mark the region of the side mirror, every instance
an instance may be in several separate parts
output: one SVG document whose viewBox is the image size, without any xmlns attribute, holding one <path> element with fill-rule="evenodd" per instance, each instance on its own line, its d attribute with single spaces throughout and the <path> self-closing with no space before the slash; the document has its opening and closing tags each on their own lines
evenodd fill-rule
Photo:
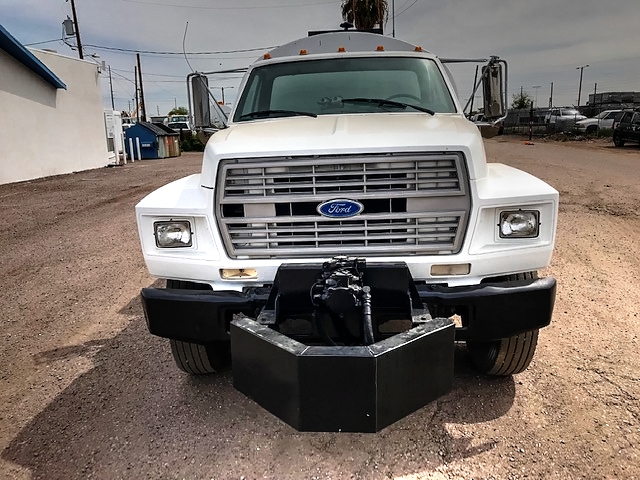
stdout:
<svg viewBox="0 0 640 480">
<path fill-rule="evenodd" d="M 492 57 L 488 64 L 482 68 L 482 74 L 484 110 L 485 117 L 489 120 L 497 119 L 506 116 L 506 62 L 496 57 Z"/>
<path fill-rule="evenodd" d="M 212 114 L 214 119 L 218 119 L 223 128 L 226 128 L 228 119 L 227 114 L 222 109 L 214 96 L 209 89 L 208 78 L 205 74 L 197 73 L 188 74 L 188 84 L 191 83 L 191 88 L 188 92 L 190 104 L 191 102 L 191 93 L 193 96 L 193 102 L 192 109 L 194 120 L 194 127 L 197 129 L 207 129 L 213 127 Z"/>
<path fill-rule="evenodd" d="M 196 128 L 209 127 L 211 123 L 211 116 L 209 95 L 208 78 L 203 75 L 196 75 L 191 78 L 191 86 L 193 94 L 193 105 L 194 125 Z"/>
</svg>

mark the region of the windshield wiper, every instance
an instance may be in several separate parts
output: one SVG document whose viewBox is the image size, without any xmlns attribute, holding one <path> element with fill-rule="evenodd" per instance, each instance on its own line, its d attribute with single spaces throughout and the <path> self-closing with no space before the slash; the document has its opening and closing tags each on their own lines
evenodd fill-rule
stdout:
<svg viewBox="0 0 640 480">
<path fill-rule="evenodd" d="M 425 107 L 420 106 L 391 100 L 375 98 L 370 98 L 359 97 L 355 98 L 350 98 L 342 99 L 342 103 L 363 103 L 374 104 L 380 106 L 392 106 L 405 108 L 412 108 L 419 111 L 427 113 L 431 115 L 435 115 L 434 111 Z"/>
<path fill-rule="evenodd" d="M 239 118 L 240 120 L 254 118 L 265 118 L 269 117 L 273 115 L 282 116 L 307 116 L 315 118 L 317 117 L 317 114 L 310 112 L 287 110 L 266 110 L 256 111 L 241 115 Z"/>
</svg>

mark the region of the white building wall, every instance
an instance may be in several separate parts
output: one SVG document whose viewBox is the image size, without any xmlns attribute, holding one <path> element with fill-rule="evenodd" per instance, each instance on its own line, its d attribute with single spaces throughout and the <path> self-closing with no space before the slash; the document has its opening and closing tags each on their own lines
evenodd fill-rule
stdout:
<svg viewBox="0 0 640 480">
<path fill-rule="evenodd" d="M 67 85 L 67 90 L 56 89 L 4 51 L 0 50 L 0 136 L 0 184 L 8 183 L 102 167 L 109 163 L 101 91 L 97 67 L 94 63 L 71 58 L 54 53 L 32 49 L 32 53 Z"/>
</svg>

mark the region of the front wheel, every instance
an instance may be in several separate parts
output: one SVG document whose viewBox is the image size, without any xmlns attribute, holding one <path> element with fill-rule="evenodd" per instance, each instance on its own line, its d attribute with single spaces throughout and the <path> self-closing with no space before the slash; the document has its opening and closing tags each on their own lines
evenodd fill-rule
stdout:
<svg viewBox="0 0 640 480">
<path fill-rule="evenodd" d="M 227 364 L 230 357 L 229 344 L 226 342 L 220 342 L 213 344 L 203 345 L 170 339 L 170 344 L 175 363 L 181 370 L 192 375 L 204 375 L 218 372 Z"/>
<path fill-rule="evenodd" d="M 523 372 L 529 365 L 534 355 L 538 338 L 539 330 L 534 330 L 511 337 L 493 341 L 467 341 L 467 349 L 477 369 L 484 374 L 500 376 L 507 376 Z M 507 276 L 509 280 L 524 280 L 537 278 L 537 272 L 529 272 Z"/>
<path fill-rule="evenodd" d="M 192 375 L 201 375 L 215 373 L 229 365 L 231 356 L 230 351 L 230 343 L 222 341 L 205 344 L 205 345 L 170 339 L 170 345 L 173 357 L 176 364 L 181 370 Z M 167 288 L 172 289 L 195 290 L 206 290 L 210 289 L 210 285 L 178 280 L 168 279 L 166 283 Z"/>
<path fill-rule="evenodd" d="M 507 376 L 523 372 L 529 365 L 533 357 L 537 345 L 538 335 L 538 329 L 508 338 L 489 342 L 467 342 L 467 347 L 477 369 L 483 373 L 490 375 L 503 376 Z"/>
</svg>

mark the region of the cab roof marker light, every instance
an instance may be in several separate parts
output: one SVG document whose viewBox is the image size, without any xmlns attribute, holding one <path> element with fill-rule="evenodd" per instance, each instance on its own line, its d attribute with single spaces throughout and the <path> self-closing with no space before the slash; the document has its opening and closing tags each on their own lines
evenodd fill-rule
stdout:
<svg viewBox="0 0 640 480">
<path fill-rule="evenodd" d="M 380 45 L 378 45 L 376 49 L 376 51 L 382 51 L 386 50 L 384 48 L 384 46 Z"/>
<path fill-rule="evenodd" d="M 271 54 L 269 53 L 265 53 L 263 57 L 263 59 L 267 60 L 270 59 L 271 59 Z"/>
<path fill-rule="evenodd" d="M 340 46 L 338 49 L 339 54 L 340 53 L 342 53 L 346 52 L 346 48 L 344 46 Z"/>
<path fill-rule="evenodd" d="M 299 52 L 299 55 L 307 55 L 308 53 L 309 52 L 305 49 L 301 49 Z"/>
<path fill-rule="evenodd" d="M 418 52 L 422 52 L 423 50 L 424 49 L 420 46 L 416 46 L 414 50 L 414 51 Z"/>
</svg>

